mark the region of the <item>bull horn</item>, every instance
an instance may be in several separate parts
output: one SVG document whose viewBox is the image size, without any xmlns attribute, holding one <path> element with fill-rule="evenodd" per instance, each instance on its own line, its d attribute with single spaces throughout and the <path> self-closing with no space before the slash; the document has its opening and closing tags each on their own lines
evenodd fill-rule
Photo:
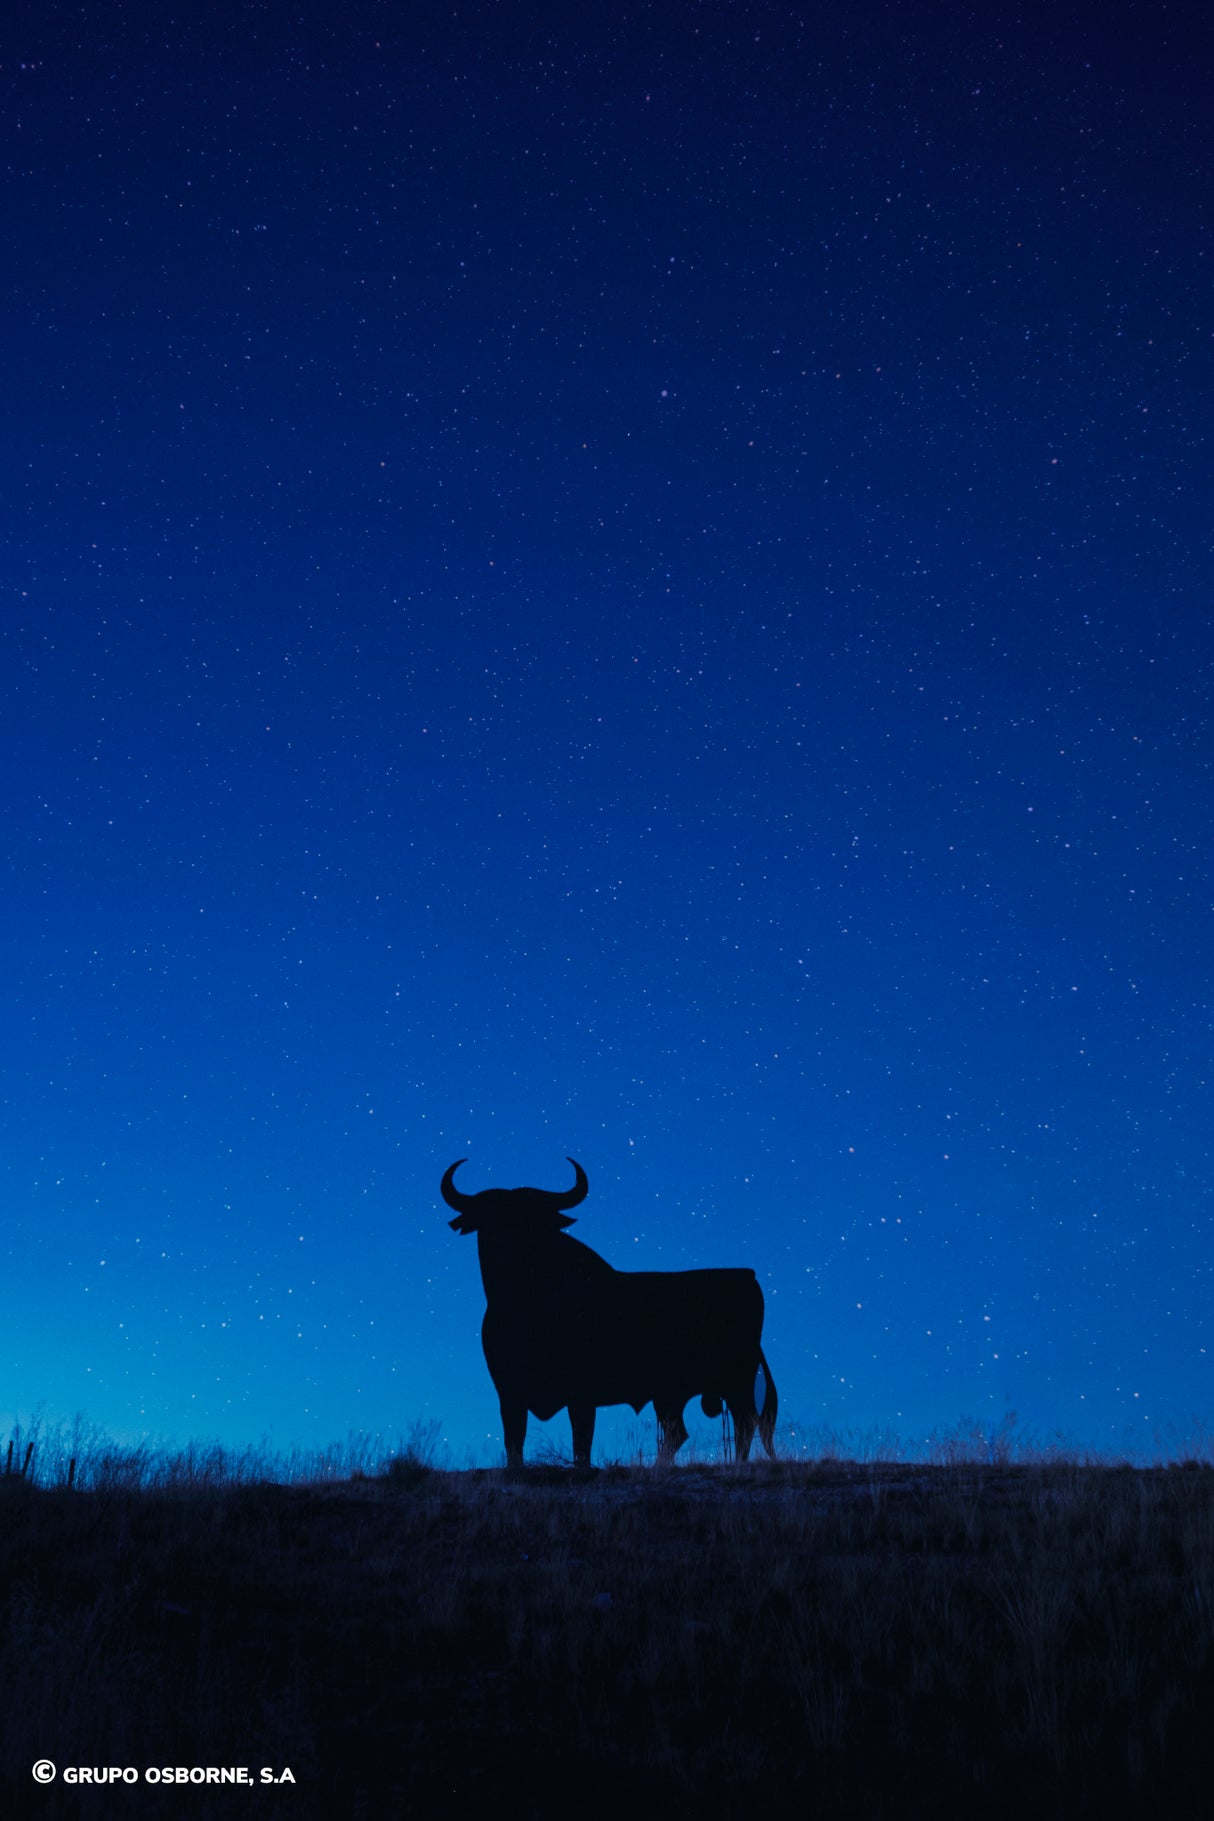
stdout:
<svg viewBox="0 0 1214 1821">
<path fill-rule="evenodd" d="M 464 1214 L 471 1211 L 475 1196 L 464 1195 L 454 1187 L 453 1179 L 455 1172 L 466 1159 L 459 1159 L 449 1167 L 442 1178 L 441 1193 L 444 1201 L 458 1213 Z"/>
<path fill-rule="evenodd" d="M 577 1205 L 587 1196 L 589 1184 L 585 1172 L 577 1161 L 570 1157 L 566 1160 L 573 1164 L 576 1174 L 575 1186 L 565 1193 L 551 1192 L 552 1202 L 556 1209 L 565 1210 Z"/>
</svg>

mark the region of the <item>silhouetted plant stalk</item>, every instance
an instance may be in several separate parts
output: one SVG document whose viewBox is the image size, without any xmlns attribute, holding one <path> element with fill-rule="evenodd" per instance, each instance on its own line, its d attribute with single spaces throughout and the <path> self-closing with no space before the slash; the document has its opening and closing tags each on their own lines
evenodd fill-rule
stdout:
<svg viewBox="0 0 1214 1821">
<path fill-rule="evenodd" d="M 19 1467 L 17 1478 L 31 1478 L 31 1469 L 35 1444 L 32 1438 L 26 1445 L 23 1459 Z M 13 1477 L 13 1467 L 14 1447 L 20 1444 L 20 1431 L 18 1427 L 8 1442 L 6 1456 L 5 1477 Z"/>
</svg>

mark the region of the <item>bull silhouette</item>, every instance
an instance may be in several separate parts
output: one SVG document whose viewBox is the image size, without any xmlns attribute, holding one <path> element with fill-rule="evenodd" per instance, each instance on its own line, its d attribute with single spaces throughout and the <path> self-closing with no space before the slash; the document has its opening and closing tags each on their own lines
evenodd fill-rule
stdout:
<svg viewBox="0 0 1214 1821">
<path fill-rule="evenodd" d="M 485 1359 L 499 1398 L 508 1466 L 521 1467 L 529 1411 L 544 1422 L 565 1406 L 569 1410 L 575 1465 L 589 1467 L 597 1408 L 625 1403 L 638 1412 L 652 1400 L 660 1427 L 659 1461 L 670 1461 L 688 1437 L 682 1414 L 689 1399 L 699 1393 L 704 1414 L 714 1418 L 727 1406 L 734 1423 L 736 1458 L 747 1459 L 756 1428 L 771 1459 L 778 1395 L 760 1344 L 764 1311 L 763 1293 L 752 1270 L 738 1268 L 659 1272 L 621 1272 L 564 1230 L 575 1223 L 566 1211 L 583 1201 L 590 1185 L 581 1165 L 570 1158 L 576 1173 L 575 1187 L 563 1193 L 524 1187 L 463 1194 L 453 1183 L 463 1158 L 448 1168 L 440 1185 L 444 1201 L 457 1212 L 450 1228 L 463 1235 L 475 1233 L 487 1306 L 481 1332 Z M 763 1374 L 763 1403 L 756 1403 L 757 1376 Z"/>
</svg>

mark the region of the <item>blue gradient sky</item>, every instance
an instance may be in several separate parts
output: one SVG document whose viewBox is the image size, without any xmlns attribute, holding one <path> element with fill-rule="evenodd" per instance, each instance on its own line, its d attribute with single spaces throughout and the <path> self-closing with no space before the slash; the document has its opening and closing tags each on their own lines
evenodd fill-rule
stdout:
<svg viewBox="0 0 1214 1821">
<path fill-rule="evenodd" d="M 572 1153 L 592 1184 L 575 1232 L 624 1268 L 753 1264 L 767 1294 L 766 1348 L 788 1417 L 915 1438 L 965 1416 L 1150 1454 L 1211 1416 L 1210 803 L 1210 36 L 1200 8 L 877 5 L 602 7 L 279 6 L 19 9 L 0 58 L 7 132 L 0 740 L 4 743 L 0 1419 L 82 1412 L 122 1436 L 323 1442 L 436 1416 L 454 1448 L 494 1459 L 499 1415 L 480 1351 L 476 1249 L 448 1232 L 438 1178 L 466 1154 L 462 1186 L 566 1184 Z"/>
</svg>

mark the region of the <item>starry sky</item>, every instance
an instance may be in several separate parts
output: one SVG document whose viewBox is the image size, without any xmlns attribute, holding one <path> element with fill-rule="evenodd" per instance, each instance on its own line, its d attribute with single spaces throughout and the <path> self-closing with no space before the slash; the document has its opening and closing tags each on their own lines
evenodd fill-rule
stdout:
<svg viewBox="0 0 1214 1821">
<path fill-rule="evenodd" d="M 767 1296 L 766 1353 L 792 1422 L 916 1438 L 967 1419 L 1144 1455 L 1178 1450 L 1211 1419 L 1210 923 L 1211 37 L 1200 5 L 731 4 L 120 4 L 40 2 L 11 14 L 2 48 L 4 225 L 0 678 L 3 789 L 0 1421 L 85 1415 L 117 1436 L 318 1444 L 435 1419 L 457 1456 L 501 1458 L 474 1244 L 449 1232 L 438 1179 L 462 1155 L 462 1188 L 591 1181 L 575 1234 L 624 1269 L 751 1264 Z"/>
</svg>

